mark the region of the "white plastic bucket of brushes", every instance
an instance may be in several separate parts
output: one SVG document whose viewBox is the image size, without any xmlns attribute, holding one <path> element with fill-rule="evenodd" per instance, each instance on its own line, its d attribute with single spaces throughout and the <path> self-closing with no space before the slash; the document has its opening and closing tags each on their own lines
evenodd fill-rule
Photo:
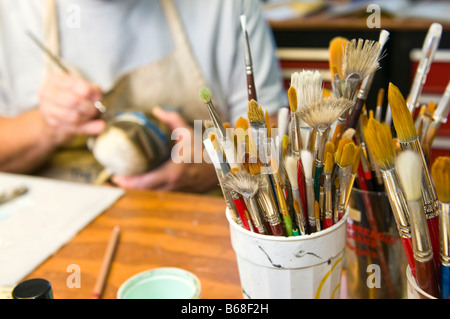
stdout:
<svg viewBox="0 0 450 319">
<path fill-rule="evenodd" d="M 338 299 L 340 295 L 340 285 L 343 266 L 344 252 L 346 240 L 346 223 L 349 209 L 340 221 L 331 227 L 312 234 L 288 237 L 265 235 L 258 234 L 247 230 L 235 223 L 227 210 L 226 215 L 230 225 L 231 244 L 236 254 L 241 284 L 244 298 L 253 299 Z"/>
</svg>

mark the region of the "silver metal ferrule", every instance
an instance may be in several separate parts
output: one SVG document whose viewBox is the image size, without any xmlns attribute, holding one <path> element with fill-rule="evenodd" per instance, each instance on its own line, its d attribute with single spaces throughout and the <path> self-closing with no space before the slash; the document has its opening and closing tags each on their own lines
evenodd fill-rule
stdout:
<svg viewBox="0 0 450 319">
<path fill-rule="evenodd" d="M 409 212 L 407 204 L 403 194 L 401 191 L 401 187 L 393 168 L 392 170 L 381 170 L 386 191 L 397 227 L 400 236 L 404 238 L 411 238 L 411 233 Z"/>
<path fill-rule="evenodd" d="M 314 179 L 308 179 L 310 180 L 305 180 L 306 193 L 307 203 L 307 209 L 309 226 L 313 229 L 317 228 L 316 227 L 316 222 L 314 204 L 315 197 L 314 192 Z"/>
<path fill-rule="evenodd" d="M 339 182 L 340 192 L 338 206 L 335 213 L 334 217 L 334 221 L 337 222 L 339 214 L 343 214 L 345 210 L 345 203 L 346 197 L 348 190 L 348 186 L 350 181 L 352 168 L 352 165 L 348 165 L 350 166 L 342 167 L 339 166 Z"/>
<path fill-rule="evenodd" d="M 413 249 L 414 257 L 417 261 L 424 262 L 429 261 L 433 256 L 431 241 L 426 220 L 424 213 L 423 203 L 420 197 L 416 200 L 407 200 L 408 205 L 410 213 L 411 222 L 412 240 L 412 245 Z"/>
<path fill-rule="evenodd" d="M 324 187 L 323 185 L 325 195 L 324 210 L 324 218 L 327 219 L 331 219 L 333 216 L 332 195 L 332 187 L 331 174 L 325 174 Z"/>
<path fill-rule="evenodd" d="M 258 205 L 254 197 L 253 196 L 249 197 L 243 196 L 244 201 L 249 211 L 249 213 L 254 224 L 260 234 L 264 234 L 266 233 L 259 209 Z"/>
</svg>

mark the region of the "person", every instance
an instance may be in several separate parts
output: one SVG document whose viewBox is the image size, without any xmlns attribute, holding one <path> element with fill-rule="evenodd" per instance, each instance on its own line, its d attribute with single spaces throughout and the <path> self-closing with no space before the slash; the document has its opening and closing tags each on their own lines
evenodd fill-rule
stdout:
<svg viewBox="0 0 450 319">
<path fill-rule="evenodd" d="M 258 102 L 275 118 L 279 108 L 287 105 L 272 35 L 263 15 L 259 0 L 196 0 L 192 1 L 174 0 L 78 0 L 34 0 L 26 1 L 0 0 L 0 171 L 29 174 L 87 182 L 93 182 L 101 168 L 86 147 L 86 136 L 95 136 L 102 132 L 107 124 L 107 118 L 93 106 L 96 101 L 102 100 L 110 112 L 131 109 L 153 110 L 153 115 L 173 129 L 180 127 L 192 128 L 192 121 L 200 119 L 209 119 L 207 109 L 199 97 L 199 89 L 204 86 L 210 89 L 216 105 L 223 120 L 233 123 L 241 116 L 246 116 L 248 103 L 244 59 L 244 42 L 240 21 L 240 14 L 246 14 L 252 54 Z M 209 163 L 175 163 L 169 160 L 156 169 L 138 176 L 112 176 L 112 182 L 122 188 L 156 189 L 176 191 L 203 192 L 217 184 L 214 169 Z M 50 51 L 58 56 L 70 72 L 63 72 L 27 35 L 27 31 L 35 34 Z"/>
</svg>

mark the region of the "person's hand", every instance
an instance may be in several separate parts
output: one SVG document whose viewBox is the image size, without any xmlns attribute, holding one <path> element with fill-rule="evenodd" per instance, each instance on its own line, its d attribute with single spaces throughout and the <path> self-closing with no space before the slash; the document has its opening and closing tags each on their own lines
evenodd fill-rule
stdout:
<svg viewBox="0 0 450 319">
<path fill-rule="evenodd" d="M 214 167 L 203 160 L 201 163 L 196 163 L 192 160 L 191 163 L 182 162 L 176 164 L 171 158 L 158 168 L 142 175 L 129 177 L 119 176 L 113 176 L 111 181 L 121 188 L 147 189 L 173 191 L 203 192 L 208 190 L 218 183 Z M 191 136 L 185 136 L 177 142 L 180 149 L 190 149 L 191 151 L 191 159 L 194 158 L 194 151 L 200 152 L 203 150 L 194 150 L 194 131 L 186 123 L 178 113 L 174 112 L 167 112 L 158 107 L 154 109 L 153 114 L 173 130 L 177 128 L 185 128 L 189 130 Z M 183 144 L 189 147 L 183 148 Z"/>
<path fill-rule="evenodd" d="M 51 134 L 56 144 L 61 144 L 69 140 L 76 135 L 81 134 L 95 135 L 100 133 L 104 129 L 105 125 L 104 121 L 97 119 L 99 113 L 93 103 L 101 98 L 102 93 L 100 88 L 76 76 L 64 73 L 53 73 L 47 77 L 39 93 L 40 104 L 39 109 L 45 122 L 50 129 Z"/>
</svg>

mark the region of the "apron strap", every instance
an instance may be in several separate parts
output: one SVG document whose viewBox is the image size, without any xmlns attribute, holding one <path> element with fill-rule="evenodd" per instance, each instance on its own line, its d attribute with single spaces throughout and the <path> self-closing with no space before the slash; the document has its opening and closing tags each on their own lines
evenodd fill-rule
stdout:
<svg viewBox="0 0 450 319">
<path fill-rule="evenodd" d="M 183 65 L 188 69 L 186 70 L 196 82 L 200 89 L 201 86 L 205 86 L 204 78 L 200 71 L 199 64 L 194 55 L 190 44 L 187 38 L 186 34 L 176 7 L 173 0 L 159 0 L 162 7 L 169 25 L 170 30 L 174 41 L 178 58 L 184 62 Z"/>
</svg>

